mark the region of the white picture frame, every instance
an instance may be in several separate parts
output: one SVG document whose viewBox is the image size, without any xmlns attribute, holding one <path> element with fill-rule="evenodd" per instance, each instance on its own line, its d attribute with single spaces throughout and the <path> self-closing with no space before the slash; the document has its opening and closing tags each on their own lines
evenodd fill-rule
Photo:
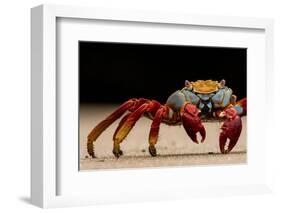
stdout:
<svg viewBox="0 0 281 213">
<path fill-rule="evenodd" d="M 248 157 L 253 158 L 253 163 L 239 167 L 233 166 L 207 167 L 197 167 L 192 169 L 182 168 L 141 169 L 135 170 L 110 171 L 95 173 L 80 172 L 78 180 L 72 170 L 68 173 L 62 166 L 58 166 L 61 152 L 56 143 L 58 136 L 57 123 L 58 113 L 57 109 L 59 100 L 57 94 L 61 81 L 57 76 L 57 51 L 58 47 L 57 38 L 58 20 L 62 18 L 70 20 L 89 20 L 112 21 L 121 24 L 125 22 L 140 23 L 144 26 L 152 23 L 160 27 L 165 26 L 171 30 L 178 26 L 197 26 L 201 28 L 221 29 L 231 32 L 235 30 L 257 31 L 263 34 L 257 41 L 261 48 L 259 62 L 262 66 L 256 67 L 250 55 L 251 65 L 250 69 L 256 68 L 258 70 L 256 77 L 264 91 L 258 94 L 267 100 L 256 107 L 252 107 L 258 99 L 252 95 L 255 82 L 251 81 L 248 88 L 250 98 L 248 107 L 254 110 L 248 119 L 255 119 L 255 114 L 261 112 L 267 105 L 273 105 L 273 98 L 265 94 L 273 88 L 272 82 L 273 74 L 273 21 L 269 19 L 232 17 L 226 17 L 165 13 L 149 11 L 135 11 L 117 10 L 102 8 L 90 8 L 67 6 L 42 5 L 31 9 L 31 20 L 32 28 L 31 32 L 32 76 L 32 115 L 31 122 L 32 126 L 31 161 L 31 199 L 32 203 L 43 208 L 63 206 L 89 205 L 93 204 L 150 200 L 159 200 L 185 198 L 197 196 L 214 196 L 235 195 L 271 192 L 271 170 L 268 152 L 264 153 L 263 157 L 258 159 L 253 153 Z M 270 128 L 256 124 L 253 128 L 257 129 L 266 128 L 263 133 L 257 131 L 255 138 L 258 142 L 254 154 L 259 155 L 270 142 Z M 184 183 L 187 174 L 192 181 L 197 176 L 204 180 L 208 171 L 213 182 L 202 184 L 198 181 L 181 187 L 172 181 Z M 85 186 L 77 184 L 81 181 L 89 182 L 89 178 L 97 178 L 100 187 L 96 187 L 96 194 L 88 194 Z M 103 189 L 111 189 L 110 180 L 113 177 L 120 181 L 125 178 L 126 186 L 120 182 L 123 188 L 116 191 L 112 190 L 111 195 L 103 193 Z M 144 191 L 149 189 L 144 185 L 149 181 L 146 177 L 150 175 L 156 178 L 168 174 L 162 181 L 158 179 L 157 183 L 148 195 Z M 222 178 L 229 178 L 227 174 L 243 174 L 238 181 L 227 184 L 226 180 L 219 183 L 214 180 L 220 174 Z M 134 177 L 140 184 L 134 188 L 130 183 L 129 177 Z M 59 184 L 69 184 L 64 187 L 70 189 L 65 193 L 61 193 Z M 70 162 L 77 161 L 77 156 L 67 155 Z M 265 123 L 270 123 L 271 116 L 261 117 Z M 210 39 L 209 44 L 215 46 L 218 44 Z M 68 182 L 60 176 L 69 176 Z M 167 178 L 171 181 L 167 187 L 166 183 Z M 257 174 L 256 180 L 250 179 Z M 254 139 L 249 137 L 250 142 Z M 88 191 L 93 191 L 90 187 Z M 189 174 L 185 173 L 188 169 Z M 182 179 L 175 178 L 182 177 Z"/>
</svg>

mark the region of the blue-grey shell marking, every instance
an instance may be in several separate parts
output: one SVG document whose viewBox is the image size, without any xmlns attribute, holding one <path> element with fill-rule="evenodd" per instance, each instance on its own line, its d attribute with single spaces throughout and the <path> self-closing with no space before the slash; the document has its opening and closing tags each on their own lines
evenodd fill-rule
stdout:
<svg viewBox="0 0 281 213">
<path fill-rule="evenodd" d="M 219 89 L 216 93 L 211 99 L 214 105 L 214 108 L 223 108 L 230 104 L 231 99 L 232 95 L 232 89 L 227 87 L 222 87 L 224 88 Z"/>
<path fill-rule="evenodd" d="M 185 103 L 186 102 L 184 94 L 183 93 L 182 94 L 179 90 L 175 92 L 169 96 L 166 102 L 166 106 L 167 105 L 175 111 L 179 111 L 180 109 Z"/>
<path fill-rule="evenodd" d="M 179 111 L 182 106 L 186 103 L 190 103 L 196 105 L 199 103 L 200 99 L 199 97 L 187 89 L 183 88 L 185 89 L 179 90 L 175 92 L 171 95 L 169 97 L 167 100 L 166 104 L 174 110 L 177 111 Z"/>
<path fill-rule="evenodd" d="M 175 92 L 171 95 L 169 97 L 167 100 L 166 105 L 167 105 L 172 108 L 175 112 L 179 112 L 182 106 L 186 103 L 194 104 L 194 105 L 198 106 L 198 108 L 202 110 L 202 109 L 210 111 L 214 108 L 223 108 L 230 104 L 232 95 L 232 89 L 227 87 L 222 87 L 224 88 L 220 88 L 217 92 L 208 94 L 196 94 L 192 92 L 193 91 L 187 88 L 184 88 Z"/>
</svg>

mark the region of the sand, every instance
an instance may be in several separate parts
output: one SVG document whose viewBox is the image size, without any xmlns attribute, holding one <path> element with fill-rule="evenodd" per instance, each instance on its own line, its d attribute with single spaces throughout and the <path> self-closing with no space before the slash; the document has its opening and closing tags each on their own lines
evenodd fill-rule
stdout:
<svg viewBox="0 0 281 213">
<path fill-rule="evenodd" d="M 95 143 L 95 153 L 97 158 L 93 159 L 88 155 L 86 146 L 87 136 L 93 127 L 118 107 L 117 105 L 80 105 L 80 170 L 110 169 L 127 168 L 143 168 L 148 167 L 206 165 L 221 164 L 242 164 L 246 163 L 246 129 L 247 123 L 246 116 L 242 117 L 242 121 L 243 129 L 240 138 L 232 152 L 226 155 L 220 154 L 218 139 L 222 122 L 204 122 L 207 135 L 204 143 L 198 144 L 193 143 L 186 133 L 182 126 L 169 126 L 162 123 L 160 130 L 159 139 L 156 146 L 157 150 L 157 157 L 151 157 L 148 151 L 148 138 L 151 121 L 143 116 L 138 122 L 121 145 L 124 155 L 117 159 L 112 155 L 112 146 L 113 144 L 112 137 L 118 124 L 119 119 L 114 123 L 99 137 Z"/>
</svg>

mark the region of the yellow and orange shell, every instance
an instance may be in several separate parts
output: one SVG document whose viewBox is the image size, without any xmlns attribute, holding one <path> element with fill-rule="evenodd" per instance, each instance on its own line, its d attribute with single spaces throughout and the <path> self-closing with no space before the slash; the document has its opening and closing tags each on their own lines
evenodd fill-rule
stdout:
<svg viewBox="0 0 281 213">
<path fill-rule="evenodd" d="M 208 80 L 198 80 L 194 82 L 191 82 L 192 87 L 194 92 L 205 94 L 216 92 L 221 86 L 219 82 L 218 81 Z"/>
</svg>

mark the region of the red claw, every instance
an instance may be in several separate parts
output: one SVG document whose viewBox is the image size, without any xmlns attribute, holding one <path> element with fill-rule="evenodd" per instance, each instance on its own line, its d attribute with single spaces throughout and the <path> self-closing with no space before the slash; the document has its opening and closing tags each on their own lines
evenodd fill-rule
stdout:
<svg viewBox="0 0 281 213">
<path fill-rule="evenodd" d="M 206 132 L 204 126 L 202 125 L 200 117 L 198 115 L 200 111 L 199 111 L 195 105 L 189 104 L 185 104 L 183 108 L 181 109 L 182 121 L 184 128 L 189 136 L 192 140 L 193 142 L 198 143 L 197 136 L 197 132 L 199 132 L 202 138 L 201 141 L 202 142 L 204 141 L 206 136 Z"/>
<path fill-rule="evenodd" d="M 238 115 L 237 114 L 236 110 L 232 108 L 228 108 L 220 114 L 220 117 L 226 117 L 226 120 L 221 127 L 222 131 L 220 134 L 219 143 L 220 141 L 220 149 L 221 153 L 226 154 L 230 152 L 233 149 L 237 142 L 240 136 L 242 128 L 242 122 L 240 116 Z M 228 147 L 226 147 L 227 138 L 229 141 Z"/>
</svg>

